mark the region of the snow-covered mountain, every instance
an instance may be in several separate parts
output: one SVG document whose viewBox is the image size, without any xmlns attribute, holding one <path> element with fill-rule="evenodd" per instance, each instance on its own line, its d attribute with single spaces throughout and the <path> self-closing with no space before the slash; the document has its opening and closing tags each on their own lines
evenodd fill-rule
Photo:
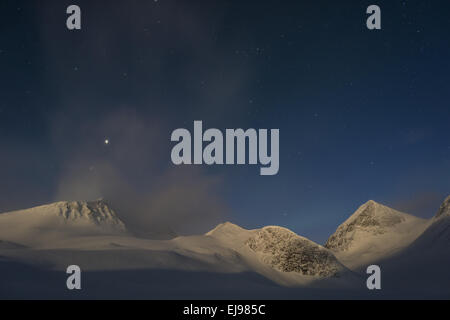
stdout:
<svg viewBox="0 0 450 320">
<path fill-rule="evenodd" d="M 102 200 L 88 202 L 84 201 L 63 202 L 59 202 L 27 209 L 0 214 L 0 240 L 16 243 L 30 247 L 36 247 L 50 243 L 56 240 L 92 235 L 123 235 L 127 234 L 126 227 L 113 210 Z"/>
<path fill-rule="evenodd" d="M 446 252 L 450 249 L 450 195 L 444 201 L 440 207 L 436 215 L 432 218 L 427 227 L 419 237 L 412 243 L 411 247 L 415 249 L 423 248 L 422 249 L 437 251 L 440 250 Z"/>
<path fill-rule="evenodd" d="M 329 250 L 284 228 L 272 226 L 254 230 L 247 230 L 231 223 L 221 224 L 204 235 L 179 237 L 169 240 L 155 240 L 138 238 L 128 232 L 124 224 L 104 200 L 91 201 L 59 202 L 24 210 L 0 214 L 0 253 L 21 262 L 50 266 L 54 269 L 61 269 L 75 262 L 83 266 L 83 270 L 157 269 L 231 273 L 254 272 L 276 283 L 287 286 L 297 286 L 327 278 L 344 277 L 352 273 L 343 266 Z"/>
<path fill-rule="evenodd" d="M 428 226 L 428 221 L 390 208 L 371 200 L 359 207 L 344 223 L 339 226 L 334 234 L 330 236 L 324 246 L 334 252 L 338 259 L 348 267 L 353 269 L 365 265 L 394 254 L 407 246 L 415 240 L 423 231 Z"/>
<path fill-rule="evenodd" d="M 237 252 L 248 269 L 257 272 L 278 283 L 289 286 L 306 284 L 319 279 L 345 277 L 352 277 L 351 272 L 338 261 L 331 251 L 312 241 L 300 236 L 285 228 L 276 226 L 269 226 L 259 229 L 247 230 L 231 223 L 227 222 L 217 226 L 205 235 L 219 242 L 224 247 L 231 248 Z"/>
<path fill-rule="evenodd" d="M 435 220 L 441 218 L 450 216 L 450 196 L 448 196 L 441 205 L 438 212 L 437 213 L 434 218 Z"/>
<path fill-rule="evenodd" d="M 287 229 L 280 227 L 273 226 L 269 227 L 265 227 L 259 230 L 245 242 L 248 247 L 256 253 L 261 261 L 282 272 L 296 272 L 304 275 L 325 277 L 336 276 L 345 269 L 332 253 L 327 249 L 317 244 L 310 240 L 300 236 Z"/>
<path fill-rule="evenodd" d="M 424 231 L 410 244 L 400 252 L 381 261 L 379 263 L 384 269 L 384 281 L 392 292 L 404 292 L 404 296 L 446 299 L 450 298 L 450 279 L 449 275 L 450 265 L 450 195 L 443 203 L 435 216 L 429 220 Z"/>
<path fill-rule="evenodd" d="M 365 288 L 365 273 L 358 274 L 367 264 L 376 263 L 386 270 L 383 278 L 399 291 L 409 284 L 397 283 L 398 279 L 408 279 L 403 270 L 411 270 L 414 265 L 418 273 L 434 272 L 437 296 L 441 297 L 441 283 L 445 283 L 446 273 L 450 265 L 450 196 L 444 202 L 435 217 L 429 220 L 424 220 L 371 201 L 364 204 L 342 224 L 323 246 L 282 227 L 272 226 L 249 230 L 228 222 L 220 224 L 206 234 L 176 237 L 167 241 L 135 237 L 104 200 L 91 201 L 59 202 L 29 209 L 0 214 L 0 271 L 10 267 L 10 276 L 16 275 L 15 264 L 24 264 L 44 270 L 63 272 L 68 265 L 75 264 L 80 265 L 83 271 L 104 275 L 123 274 L 132 275 L 142 271 L 150 278 L 146 281 L 167 291 L 165 283 L 182 274 L 191 276 L 196 275 L 195 285 L 216 287 L 214 283 L 203 279 L 218 279 L 225 275 L 237 280 L 228 289 L 238 288 L 242 290 L 249 285 L 258 292 L 263 278 L 266 282 L 261 288 L 275 290 L 278 286 L 312 290 L 327 288 L 333 290 Z M 124 280 L 124 286 L 131 286 L 131 291 L 142 287 L 141 280 Z M 423 280 L 423 285 L 416 291 L 419 297 L 431 282 Z M 0 295 L 9 296 L 0 286 Z M 411 281 L 415 281 L 416 274 L 410 274 Z M 227 280 L 219 286 L 226 285 Z"/>
</svg>

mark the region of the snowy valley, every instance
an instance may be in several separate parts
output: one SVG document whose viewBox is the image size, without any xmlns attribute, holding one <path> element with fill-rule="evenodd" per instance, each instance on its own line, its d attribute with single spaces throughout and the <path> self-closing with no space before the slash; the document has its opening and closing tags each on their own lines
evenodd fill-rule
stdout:
<svg viewBox="0 0 450 320">
<path fill-rule="evenodd" d="M 316 297 L 339 298 L 346 296 L 354 298 L 371 297 L 365 285 L 365 268 L 371 264 L 379 264 L 383 271 L 383 294 L 376 297 L 399 298 L 413 294 L 446 298 L 450 297 L 450 278 L 445 272 L 450 268 L 450 197 L 447 197 L 434 219 L 424 220 L 371 201 L 364 204 L 342 224 L 323 246 L 282 227 L 269 226 L 253 230 L 247 230 L 229 222 L 221 224 L 206 234 L 178 237 L 168 240 L 158 240 L 139 238 L 133 235 L 105 200 L 89 201 L 59 202 L 29 209 L 0 214 L 0 278 L 0 297 L 71 297 L 58 283 L 64 279 L 66 266 L 76 264 L 87 274 L 84 297 L 136 297 L 140 298 L 231 297 L 311 298 Z M 419 288 L 411 290 L 411 283 L 406 280 L 412 269 L 411 280 L 423 273 Z"/>
</svg>

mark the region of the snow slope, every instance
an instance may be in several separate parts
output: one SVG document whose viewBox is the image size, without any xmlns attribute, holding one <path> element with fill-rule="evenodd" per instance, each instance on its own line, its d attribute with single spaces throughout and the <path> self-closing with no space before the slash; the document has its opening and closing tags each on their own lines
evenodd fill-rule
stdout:
<svg viewBox="0 0 450 320">
<path fill-rule="evenodd" d="M 387 292 L 391 291 L 397 295 L 402 294 L 403 297 L 443 299 L 450 299 L 450 279 L 449 275 L 450 265 L 450 195 L 444 202 L 435 216 L 429 222 L 426 229 L 406 248 L 394 255 L 379 262 L 384 270 L 384 288 Z"/>
<path fill-rule="evenodd" d="M 50 244 L 62 239 L 92 235 L 126 235 L 127 231 L 125 226 L 116 215 L 114 211 L 108 207 L 105 201 L 101 200 L 87 202 L 83 201 L 65 202 L 59 202 L 47 205 L 40 206 L 29 209 L 0 214 L 0 240 L 16 243 L 30 247 L 37 247 L 44 245 Z"/>
<path fill-rule="evenodd" d="M 359 207 L 357 211 L 345 221 L 327 241 L 325 247 L 331 250 L 342 263 L 351 269 L 355 269 L 361 266 L 365 266 L 378 260 L 389 257 L 412 243 L 423 231 L 428 226 L 429 221 L 395 210 L 371 200 Z"/>
<path fill-rule="evenodd" d="M 71 264 L 78 264 L 85 270 L 93 271 L 143 269 L 175 270 L 230 273 L 255 272 L 276 283 L 286 286 L 304 285 L 328 278 L 342 278 L 352 274 L 334 256 L 329 250 L 284 228 L 278 227 L 269 227 L 253 230 L 247 230 L 231 223 L 223 223 L 204 235 L 179 237 L 169 240 L 153 240 L 136 237 L 129 233 L 123 223 L 104 200 L 93 201 L 61 202 L 14 212 L 0 214 L 0 254 L 22 263 L 28 263 L 55 270 L 61 270 Z"/>
<path fill-rule="evenodd" d="M 286 286 L 305 285 L 312 285 L 312 283 L 322 279 L 345 278 L 351 283 L 354 279 L 354 275 L 336 259 L 332 252 L 316 243 L 298 235 L 288 229 L 276 226 L 270 226 L 259 229 L 249 230 L 244 229 L 232 223 L 227 222 L 218 226 L 205 235 L 220 242 L 224 247 L 233 248 L 238 254 L 248 269 L 256 272 L 278 283 Z"/>
<path fill-rule="evenodd" d="M 185 298 L 195 292 L 215 292 L 219 297 L 225 286 L 229 292 L 250 290 L 252 298 L 257 293 L 272 292 L 275 296 L 297 294 L 307 298 L 312 291 L 319 296 L 324 292 L 328 292 L 330 297 L 341 297 L 344 292 L 358 297 L 367 293 L 365 286 L 365 273 L 359 274 L 348 269 L 358 270 L 372 262 L 379 264 L 383 271 L 383 294 L 387 297 L 450 297 L 447 289 L 450 285 L 447 271 L 450 266 L 450 197 L 448 197 L 434 218 L 428 221 L 411 216 L 371 201 L 361 206 L 328 240 L 324 247 L 281 227 L 270 226 L 252 230 L 247 230 L 229 222 L 221 224 L 206 234 L 180 237 L 169 240 L 139 238 L 130 233 L 112 209 L 102 200 L 93 201 L 61 202 L 0 215 L 0 271 L 5 270 L 11 279 L 6 289 L 0 285 L 0 296 L 9 297 L 11 288 L 18 297 L 29 290 L 29 281 L 23 289 L 15 286 L 25 275 L 16 270 L 34 270 L 35 275 L 43 274 L 58 280 L 68 265 L 76 264 L 89 274 L 93 285 L 98 286 L 95 295 L 101 298 L 110 284 L 127 297 L 126 290 L 146 296 L 150 292 L 164 291 L 169 297 L 176 296 L 181 289 L 186 295 L 177 297 Z M 39 296 L 47 290 L 45 286 L 37 286 L 33 289 Z M 167 283 L 172 283 L 173 289 L 167 287 Z M 29 275 L 30 281 L 38 281 Z"/>
<path fill-rule="evenodd" d="M 257 231 L 255 235 L 246 241 L 246 245 L 258 255 L 261 261 L 282 272 L 295 272 L 303 275 L 325 277 L 336 276 L 345 269 L 332 253 L 327 249 L 303 237 L 297 235 L 288 229 L 273 226 L 267 227 Z"/>
<path fill-rule="evenodd" d="M 437 213 L 434 218 L 434 219 L 438 219 L 443 217 L 447 217 L 450 216 L 450 196 L 448 196 L 441 205 L 438 212 Z"/>
<path fill-rule="evenodd" d="M 450 256 L 450 195 L 444 201 L 440 207 L 437 213 L 431 220 L 429 224 L 422 234 L 411 244 L 411 250 L 424 249 L 434 251 L 442 251 Z"/>
</svg>

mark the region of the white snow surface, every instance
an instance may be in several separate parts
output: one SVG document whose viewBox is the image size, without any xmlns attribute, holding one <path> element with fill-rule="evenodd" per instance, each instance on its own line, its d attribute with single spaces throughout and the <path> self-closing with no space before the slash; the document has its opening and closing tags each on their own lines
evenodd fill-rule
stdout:
<svg viewBox="0 0 450 320">
<path fill-rule="evenodd" d="M 430 221 L 427 227 L 424 231 L 411 245 L 411 250 L 421 251 L 422 250 L 441 251 L 442 254 L 450 257 L 450 195 L 444 201 L 440 207 L 437 213 Z"/>
<path fill-rule="evenodd" d="M 60 240 L 92 235 L 126 235 L 127 231 L 125 226 L 112 209 L 102 200 L 88 202 L 84 201 L 59 202 L 27 209 L 0 214 L 0 240 L 5 240 L 30 247 L 51 246 Z"/>
<path fill-rule="evenodd" d="M 438 261 L 450 261 L 449 253 L 450 235 L 450 196 L 444 202 L 435 217 L 429 220 L 424 220 L 371 201 L 364 204 L 336 230 L 324 247 L 285 228 L 276 226 L 268 226 L 260 229 L 248 230 L 229 222 L 222 223 L 204 235 L 182 236 L 167 240 L 156 240 L 140 238 L 133 235 L 104 200 L 90 201 L 59 202 L 29 209 L 0 214 L 0 257 L 55 270 L 64 270 L 68 265 L 77 264 L 87 271 L 160 270 L 188 271 L 233 274 L 257 273 L 279 285 L 293 287 L 331 286 L 335 288 L 349 287 L 362 283 L 361 276 L 354 272 L 368 264 L 398 256 L 400 260 L 408 262 L 412 252 L 419 257 L 418 253 L 438 250 Z"/>
<path fill-rule="evenodd" d="M 0 214 L 0 255 L 22 262 L 49 267 L 59 270 L 75 262 L 85 270 L 97 271 L 104 270 L 154 269 L 217 272 L 228 273 L 255 272 L 279 284 L 286 286 L 300 286 L 327 278 L 342 278 L 354 276 L 334 256 L 329 250 L 284 228 L 278 227 L 269 227 L 253 230 L 247 230 L 229 222 L 221 224 L 204 235 L 178 237 L 170 240 L 156 240 L 137 238 L 127 231 L 126 227 L 104 200 L 91 201 L 59 202 L 29 209 Z"/>
<path fill-rule="evenodd" d="M 326 242 L 325 247 L 331 250 L 342 263 L 351 269 L 355 269 L 361 266 L 367 265 L 395 254 L 409 245 L 428 227 L 429 221 L 395 210 L 371 200 L 359 207 L 354 214 L 349 217 L 345 222 L 338 227 L 336 231 Z"/>
</svg>

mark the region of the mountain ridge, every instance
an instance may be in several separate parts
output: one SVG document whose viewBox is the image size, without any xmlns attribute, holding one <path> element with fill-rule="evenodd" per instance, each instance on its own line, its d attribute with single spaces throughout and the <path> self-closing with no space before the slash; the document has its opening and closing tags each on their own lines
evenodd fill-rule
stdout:
<svg viewBox="0 0 450 320">
<path fill-rule="evenodd" d="M 129 233 L 125 225 L 103 199 L 92 201 L 61 201 L 34 207 L 27 209 L 13 211 L 0 214 L 0 240 L 8 241 L 31 247 L 52 242 L 52 239 L 58 239 L 68 237 L 72 237 L 103 234 L 120 235 L 125 235 Z"/>
<path fill-rule="evenodd" d="M 438 219 L 441 217 L 446 216 L 450 216 L 450 195 L 446 197 L 446 198 L 441 205 L 437 213 L 434 217 L 434 219 Z"/>
<path fill-rule="evenodd" d="M 323 246 L 284 227 L 276 226 L 266 226 L 258 229 L 248 230 L 230 222 L 224 222 L 202 235 L 177 237 L 170 240 L 161 240 L 138 238 L 127 232 L 126 226 L 103 199 L 92 201 L 62 201 L 37 207 L 0 214 L 0 253 L 24 259 L 36 259 L 36 254 L 23 254 L 39 248 L 39 259 L 55 265 L 70 263 L 74 253 L 57 255 L 52 254 L 45 255 L 46 250 L 82 250 L 81 261 L 89 268 L 103 270 L 113 263 L 113 268 L 150 268 L 200 270 L 230 273 L 250 271 L 255 272 L 283 286 L 305 286 L 324 279 L 355 279 L 353 272 L 360 267 L 390 256 L 404 249 L 429 230 L 430 222 L 393 209 L 371 200 L 362 205 L 342 224 Z M 444 236 L 439 243 L 445 243 L 447 234 L 450 238 L 450 215 L 447 216 L 450 196 L 446 198 L 431 224 L 441 227 Z M 93 263 L 90 257 L 94 253 L 102 258 Z M 426 246 L 433 242 L 425 241 Z"/>
<path fill-rule="evenodd" d="M 348 219 L 344 221 L 328 239 L 324 246 L 334 252 L 339 260 L 352 269 L 378 260 L 394 253 L 406 247 L 416 239 L 423 231 L 428 223 L 427 220 L 396 210 L 371 200 L 370 200 L 358 208 Z"/>
</svg>

